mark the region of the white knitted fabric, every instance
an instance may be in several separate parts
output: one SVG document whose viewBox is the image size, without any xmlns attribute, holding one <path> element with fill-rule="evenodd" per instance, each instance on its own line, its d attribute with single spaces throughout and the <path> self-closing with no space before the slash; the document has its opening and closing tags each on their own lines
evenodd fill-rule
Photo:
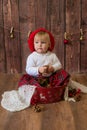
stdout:
<svg viewBox="0 0 87 130">
<path fill-rule="evenodd" d="M 9 111 L 13 112 L 22 110 L 30 106 L 31 99 L 33 94 L 34 94 L 36 86 L 28 85 L 24 85 L 18 88 L 20 89 L 17 90 L 8 91 L 4 92 L 3 96 L 2 94 L 1 106 Z"/>
</svg>

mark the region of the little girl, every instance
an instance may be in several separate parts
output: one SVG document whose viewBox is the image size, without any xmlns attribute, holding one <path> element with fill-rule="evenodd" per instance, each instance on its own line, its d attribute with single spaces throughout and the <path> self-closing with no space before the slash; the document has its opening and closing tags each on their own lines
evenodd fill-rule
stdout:
<svg viewBox="0 0 87 130">
<path fill-rule="evenodd" d="M 2 106 L 6 109 L 10 111 L 19 111 L 24 109 L 30 106 L 31 105 L 33 105 L 41 103 L 50 103 L 57 102 L 65 97 L 65 100 L 68 100 L 68 83 L 69 85 L 69 86 L 73 86 L 78 88 L 80 85 L 81 90 L 85 92 L 84 88 L 85 86 L 82 85 L 82 86 L 74 81 L 70 80 L 70 75 L 63 69 L 61 64 L 55 53 L 52 52 L 54 48 L 55 43 L 54 38 L 50 32 L 43 28 L 40 28 L 31 33 L 29 37 L 28 42 L 29 48 L 32 53 L 28 56 L 26 64 L 26 74 L 24 74 L 20 80 L 18 85 L 19 87 L 17 91 L 15 90 L 9 91 L 11 92 L 6 92 L 2 95 L 3 97 L 1 103 Z M 86 87 L 86 92 L 87 92 L 87 88 Z M 65 95 L 64 93 L 65 91 Z M 82 88 L 83 86 L 83 89 Z"/>
</svg>

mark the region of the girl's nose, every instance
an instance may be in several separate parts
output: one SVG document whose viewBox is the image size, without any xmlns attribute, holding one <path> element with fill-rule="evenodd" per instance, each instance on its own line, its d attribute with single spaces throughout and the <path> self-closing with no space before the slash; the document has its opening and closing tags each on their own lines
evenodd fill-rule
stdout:
<svg viewBox="0 0 87 130">
<path fill-rule="evenodd" d="M 39 42 L 39 46 L 42 46 L 42 44 L 43 43 Z"/>
</svg>

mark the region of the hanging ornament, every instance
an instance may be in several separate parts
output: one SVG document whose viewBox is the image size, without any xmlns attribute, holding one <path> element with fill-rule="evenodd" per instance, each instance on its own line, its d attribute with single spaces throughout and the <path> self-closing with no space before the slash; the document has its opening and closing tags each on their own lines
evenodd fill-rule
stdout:
<svg viewBox="0 0 87 130">
<path fill-rule="evenodd" d="M 72 34 L 70 33 L 66 33 L 65 31 L 64 36 L 64 44 L 72 44 Z"/>
<path fill-rule="evenodd" d="M 69 42 L 67 37 L 67 33 L 65 31 L 64 36 L 64 44 L 68 44 Z"/>
<path fill-rule="evenodd" d="M 84 40 L 83 39 L 83 31 L 84 30 L 80 29 L 80 41 Z"/>
<path fill-rule="evenodd" d="M 29 30 L 28 35 L 29 38 L 30 36 L 30 35 L 32 32 L 33 31 Z"/>
<path fill-rule="evenodd" d="M 13 39 L 14 37 L 14 27 L 12 25 L 10 32 L 10 38 Z"/>
</svg>

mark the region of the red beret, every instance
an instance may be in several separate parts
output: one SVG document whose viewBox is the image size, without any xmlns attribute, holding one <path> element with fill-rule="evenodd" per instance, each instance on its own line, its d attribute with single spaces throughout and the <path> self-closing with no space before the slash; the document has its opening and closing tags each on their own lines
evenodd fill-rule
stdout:
<svg viewBox="0 0 87 130">
<path fill-rule="evenodd" d="M 34 46 L 34 37 L 36 34 L 37 33 L 41 31 L 46 32 L 48 33 L 50 38 L 51 44 L 51 46 L 49 50 L 52 51 L 54 48 L 55 43 L 53 35 L 47 30 L 43 28 L 40 28 L 36 30 L 31 33 L 29 37 L 28 42 L 29 48 L 31 52 L 35 51 Z"/>
</svg>

